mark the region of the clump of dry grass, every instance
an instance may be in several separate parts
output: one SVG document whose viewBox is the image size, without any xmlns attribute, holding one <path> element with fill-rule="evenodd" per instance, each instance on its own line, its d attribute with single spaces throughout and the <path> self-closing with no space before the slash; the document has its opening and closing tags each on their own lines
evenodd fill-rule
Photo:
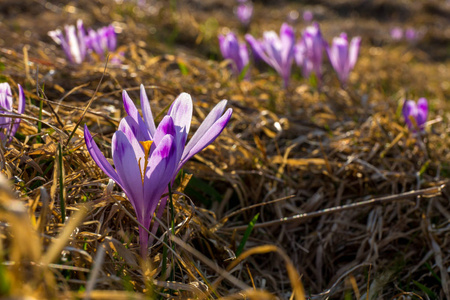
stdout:
<svg viewBox="0 0 450 300">
<path fill-rule="evenodd" d="M 148 9 L 136 10 L 134 4 L 113 5 L 104 1 L 85 1 L 65 5 L 36 1 L 43 6 L 22 7 L 20 12 L 9 12 L 0 28 L 9 42 L 1 48 L 2 78 L 11 83 L 23 83 L 28 101 L 25 116 L 16 139 L 1 150 L 2 173 L 10 180 L 2 179 L 0 189 L 4 194 L 0 205 L 1 235 L 0 294 L 9 297 L 30 296 L 38 298 L 142 299 L 146 297 L 252 299 L 302 298 L 303 286 L 308 297 L 315 299 L 351 297 L 369 299 L 419 295 L 423 297 L 449 298 L 449 194 L 446 184 L 449 172 L 448 107 L 444 100 L 449 96 L 448 61 L 435 62 L 417 47 L 400 45 L 379 47 L 375 42 L 382 39 L 372 28 L 387 25 L 379 21 L 362 22 L 358 34 L 366 34 L 360 59 L 346 90 L 340 89 L 331 68 L 326 67 L 323 87 L 319 90 L 298 77 L 287 91 L 281 89 L 279 79 L 269 71 L 260 72 L 253 67 L 251 81 L 236 81 L 225 63 L 206 59 L 205 55 L 217 56 L 216 34 L 221 26 L 234 26 L 227 11 L 220 15 L 212 5 L 179 1 L 177 12 L 150 0 Z M 125 88 L 135 100 L 141 83 L 146 86 L 154 112 L 161 112 L 184 90 L 195 98 L 194 128 L 218 100 L 226 98 L 234 111 L 232 121 L 216 142 L 186 165 L 184 174 L 177 180 L 172 209 L 168 208 L 150 255 L 144 262 L 138 256 L 137 225 L 131 205 L 120 190 L 114 187 L 95 165 L 84 147 L 83 132 L 76 124 L 87 123 L 103 152 L 109 157 L 111 138 L 123 113 L 120 93 Z M 63 53 L 46 36 L 45 32 L 81 16 L 88 23 L 115 21 L 123 31 L 119 38 L 126 56 L 122 66 L 109 65 L 104 71 L 104 61 L 69 67 L 62 57 Z M 414 98 L 426 96 L 432 107 L 426 135 L 415 137 L 403 125 L 399 111 L 404 98 Z M 334 7 L 324 0 L 319 9 L 323 32 L 333 34 L 339 19 L 333 12 Z M 259 218 L 239 258 L 234 255 L 249 223 L 257 213 Z M 278 28 L 281 16 L 298 6 L 288 3 L 262 27 Z M 256 4 L 257 15 L 267 15 L 274 8 Z M 26 19 L 40 11 L 31 24 L 42 24 L 33 31 Z M 19 32 L 29 30 L 32 36 L 16 34 L 14 24 Z M 173 214 L 175 235 L 169 230 Z M 419 18 L 415 5 L 409 12 Z M 356 16 L 349 23 L 361 22 Z M 430 31 L 437 27 L 430 21 Z"/>
</svg>

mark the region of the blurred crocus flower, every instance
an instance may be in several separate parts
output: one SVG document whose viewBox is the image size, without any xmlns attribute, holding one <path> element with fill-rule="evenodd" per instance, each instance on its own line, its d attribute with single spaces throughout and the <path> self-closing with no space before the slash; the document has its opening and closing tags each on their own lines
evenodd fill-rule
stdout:
<svg viewBox="0 0 450 300">
<path fill-rule="evenodd" d="M 262 41 L 256 40 L 252 35 L 248 34 L 245 35 L 246 40 L 250 45 L 256 57 L 259 57 L 276 70 L 282 77 L 285 89 L 288 87 L 291 72 L 291 68 L 294 57 L 294 52 L 295 36 L 293 28 L 284 22 L 280 29 L 280 33 L 279 37 L 275 31 L 268 31 L 264 32 Z"/>
<path fill-rule="evenodd" d="M 407 28 L 405 31 L 405 37 L 408 41 L 412 42 L 416 41 L 419 37 L 419 33 L 413 28 Z"/>
<path fill-rule="evenodd" d="M 428 104 L 426 98 L 420 98 L 417 103 L 412 100 L 408 100 L 404 103 L 402 111 L 405 122 L 410 130 L 415 131 L 418 129 L 423 130 L 425 123 L 427 119 L 428 111 Z"/>
<path fill-rule="evenodd" d="M 236 15 L 239 20 L 244 27 L 248 27 L 250 23 L 253 13 L 253 4 L 249 1 L 245 1 L 247 2 L 241 2 L 236 9 Z"/>
<path fill-rule="evenodd" d="M 301 67 L 304 77 L 309 77 L 313 70 L 318 79 L 321 79 L 322 55 L 325 48 L 326 50 L 327 44 L 323 38 L 318 23 L 314 23 L 312 26 L 308 26 L 303 33 L 301 38 L 295 47 L 295 58 L 297 65 Z"/>
<path fill-rule="evenodd" d="M 308 23 L 312 21 L 314 16 L 312 12 L 309 10 L 305 10 L 303 13 L 303 20 Z"/>
<path fill-rule="evenodd" d="M 159 204 L 156 216 L 160 219 L 167 203 L 167 196 L 160 198 L 168 191 L 168 185 L 172 183 L 175 177 L 185 163 L 194 155 L 203 149 L 215 140 L 227 124 L 232 114 L 232 109 L 230 108 L 224 112 L 227 103 L 224 99 L 216 105 L 201 124 L 186 146 L 193 110 L 192 100 L 189 94 L 181 93 L 172 104 L 167 114 L 156 127 L 148 99 L 144 88 L 141 84 L 140 99 L 143 118 L 142 118 L 133 102 L 124 90 L 123 95 L 124 108 L 128 115 L 122 120 L 112 139 L 112 153 L 115 169 L 109 163 L 99 149 L 85 125 L 85 140 L 89 153 L 100 168 L 123 189 L 135 210 L 137 219 L 147 230 L 150 226 L 152 218 Z M 140 252 L 142 256 L 146 257 L 149 241 L 149 235 L 144 228 L 139 227 Z M 152 227 L 152 232 L 155 233 L 158 226 L 156 221 Z"/>
<path fill-rule="evenodd" d="M 86 43 L 86 36 L 82 20 L 79 20 L 78 19 L 76 29 L 74 25 L 65 25 L 65 36 L 60 29 L 48 32 L 48 34 L 55 42 L 61 46 L 66 55 L 68 59 L 71 63 L 81 64 L 85 60 L 87 48 Z"/>
<path fill-rule="evenodd" d="M 402 39 L 403 37 L 403 30 L 399 27 L 395 27 L 391 29 L 390 33 L 391 37 L 393 40 L 397 40 L 397 41 Z"/>
<path fill-rule="evenodd" d="M 243 70 L 249 63 L 249 57 L 247 47 L 245 43 L 240 43 L 234 33 L 232 31 L 226 35 L 218 35 L 220 49 L 223 57 L 232 61 L 233 62 L 232 67 L 235 74 L 239 76 Z"/>
<path fill-rule="evenodd" d="M 361 39 L 360 37 L 354 37 L 349 45 L 346 33 L 342 33 L 339 37 L 334 37 L 331 47 L 327 47 L 328 56 L 332 66 L 336 72 L 341 83 L 341 84 L 345 85 L 348 79 L 350 72 L 354 67 L 356 63 L 358 56 L 360 47 Z"/>
<path fill-rule="evenodd" d="M 91 29 L 88 30 L 88 37 L 86 43 L 87 48 L 92 50 L 96 53 L 102 58 L 105 57 L 106 52 L 112 52 L 116 50 L 117 44 L 117 39 L 114 27 L 113 25 L 108 25 L 110 26 L 103 27 L 97 30 Z"/>
<path fill-rule="evenodd" d="M 4 142 L 7 138 L 9 142 L 15 134 L 19 126 L 21 119 L 19 118 L 13 118 L 5 116 L 0 116 L 0 128 L 1 130 L 0 135 L 0 139 Z M 13 114 L 13 101 L 12 92 L 9 83 L 0 83 L 0 113 L 6 115 Z M 23 114 L 25 107 L 25 96 L 22 87 L 18 84 L 19 96 L 18 106 L 17 110 L 18 114 Z"/>
</svg>

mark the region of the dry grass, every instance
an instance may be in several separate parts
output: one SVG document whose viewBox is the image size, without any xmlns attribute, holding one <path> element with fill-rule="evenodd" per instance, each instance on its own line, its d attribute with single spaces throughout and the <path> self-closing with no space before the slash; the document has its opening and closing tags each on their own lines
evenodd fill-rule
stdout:
<svg viewBox="0 0 450 300">
<path fill-rule="evenodd" d="M 36 0 L 31 7 L 27 1 L 2 1 L 0 62 L 4 67 L 0 75 L 13 86 L 23 84 L 28 101 L 25 115 L 15 139 L 1 150 L 0 219 L 0 295 L 11 298 L 143 299 L 147 298 L 302 299 L 304 291 L 309 298 L 362 299 L 440 299 L 449 298 L 450 236 L 450 192 L 446 186 L 450 171 L 449 107 L 445 100 L 450 97 L 450 63 L 436 40 L 449 41 L 449 22 L 438 14 L 449 12 L 445 3 L 399 3 L 397 19 L 365 18 L 368 10 L 389 5 L 382 1 L 374 1 L 373 7 L 357 7 L 354 1 L 320 1 L 313 9 L 328 39 L 343 30 L 364 36 L 360 58 L 347 89 L 341 89 L 329 65 L 325 67 L 324 85 L 319 91 L 296 73 L 288 91 L 282 90 L 280 80 L 271 70 L 252 68 L 252 81 L 237 82 L 225 64 L 207 57 L 218 57 L 217 31 L 239 26 L 232 18 L 232 6 L 209 1 L 178 1 L 178 11 L 171 11 L 168 5 L 151 1 L 148 10 L 137 10 L 133 3 L 115 4 L 111 1 L 83 1 L 54 4 Z M 168 230 L 170 209 L 161 221 L 162 228 L 147 260 L 140 260 L 137 242 L 137 225 L 132 207 L 120 189 L 114 187 L 96 166 L 84 146 L 82 126 L 68 139 L 78 122 L 87 123 L 106 157 L 110 157 L 111 138 L 123 114 L 120 91 L 127 89 L 133 99 L 139 99 L 138 86 L 145 83 L 154 112 L 162 112 L 181 91 L 191 93 L 195 102 L 193 125 L 194 129 L 214 104 L 225 98 L 234 112 L 228 127 L 215 142 L 185 166 L 186 174 L 178 182 L 174 198 L 175 236 Z M 113 21 L 122 31 L 118 39 L 126 58 L 122 66 L 109 65 L 104 73 L 104 62 L 87 63 L 80 66 L 67 65 L 61 52 L 45 33 L 66 23 L 74 23 L 79 16 L 90 26 L 104 25 Z M 405 129 L 399 110 L 405 98 L 416 99 L 427 96 L 431 108 L 426 134 L 416 137 Z M 278 29 L 288 12 L 301 6 L 288 2 L 280 6 L 257 3 L 255 22 L 250 31 L 258 35 L 265 29 Z M 428 30 L 424 40 L 415 45 L 388 43 L 387 33 L 391 25 L 405 19 L 411 24 L 422 24 Z M 236 260 L 235 253 L 249 221 L 259 212 L 259 218 L 242 254 Z M 359 9 L 359 14 L 348 17 L 345 7 Z M 41 100 L 43 104 L 41 131 L 38 126 Z M 69 218 L 63 221 L 61 199 Z M 58 164 L 60 144 L 63 164 Z"/>
</svg>

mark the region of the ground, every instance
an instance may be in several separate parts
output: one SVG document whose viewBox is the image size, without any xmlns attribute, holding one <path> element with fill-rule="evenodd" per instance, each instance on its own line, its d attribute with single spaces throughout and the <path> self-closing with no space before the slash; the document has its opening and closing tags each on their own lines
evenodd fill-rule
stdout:
<svg viewBox="0 0 450 300">
<path fill-rule="evenodd" d="M 17 99 L 17 83 L 23 85 L 28 104 L 16 137 L 1 149 L 1 192 L 0 294 L 5 297 L 68 298 L 90 297 L 94 299 L 193 298 L 303 298 L 324 299 L 392 299 L 449 299 L 450 237 L 449 143 L 450 51 L 450 3 L 446 1 L 325 1 L 255 1 L 253 21 L 247 31 L 259 38 L 266 29 L 278 31 L 283 22 L 290 22 L 299 37 L 306 25 L 301 13 L 311 9 L 328 43 L 342 32 L 363 38 L 359 58 L 348 84 L 342 88 L 329 62 L 325 60 L 322 83 L 302 77 L 300 69 L 295 66 L 289 87 L 285 90 L 277 73 L 262 64 L 251 66 L 249 80 L 237 80 L 221 56 L 216 35 L 234 30 L 242 41 L 246 32 L 234 15 L 235 1 L 146 1 L 139 7 L 135 1 L 3 1 L 0 5 L 0 80 L 9 82 Z M 183 91 L 194 97 L 193 133 L 213 106 L 224 98 L 234 113 L 227 127 L 214 143 L 187 163 L 174 185 L 173 208 L 168 206 L 158 237 L 145 260 L 140 259 L 135 212 L 122 191 L 97 167 L 85 147 L 83 127 L 86 123 L 106 157 L 111 157 L 111 138 L 124 114 L 121 92 L 125 88 L 135 101 L 139 100 L 139 85 L 144 83 L 158 123 L 168 106 Z M 98 58 L 80 65 L 69 64 L 63 52 L 46 33 L 75 22 L 81 18 L 87 27 L 97 28 L 113 23 L 118 34 L 118 52 L 125 53 L 121 64 L 108 63 Z M 409 131 L 400 112 L 405 99 L 428 98 L 429 114 L 425 131 L 419 134 Z M 416 29 L 420 36 L 414 41 L 394 41 L 389 32 L 395 27 Z M 175 235 L 168 229 L 173 219 L 176 228 Z M 252 221 L 256 224 L 249 235 L 245 233 Z M 61 218 L 64 210 L 69 218 Z"/>
</svg>

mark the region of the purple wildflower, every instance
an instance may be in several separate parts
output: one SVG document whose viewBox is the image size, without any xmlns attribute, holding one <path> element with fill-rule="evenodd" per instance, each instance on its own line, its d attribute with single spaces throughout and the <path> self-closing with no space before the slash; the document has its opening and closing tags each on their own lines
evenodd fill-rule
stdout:
<svg viewBox="0 0 450 300">
<path fill-rule="evenodd" d="M 391 37 L 393 40 L 397 40 L 397 41 L 402 39 L 403 37 L 403 30 L 399 27 L 395 27 L 391 29 L 390 33 Z"/>
<path fill-rule="evenodd" d="M 187 145 L 185 145 L 189 131 L 193 111 L 192 100 L 189 94 L 185 93 L 180 94 L 172 104 L 167 114 L 156 128 L 145 88 L 141 85 L 140 99 L 142 110 L 143 119 L 125 90 L 122 95 L 125 109 L 128 115 L 120 122 L 119 127 L 112 139 L 112 153 L 115 170 L 109 163 L 100 151 L 93 139 L 86 125 L 85 128 L 85 140 L 89 153 L 100 168 L 123 189 L 135 210 L 138 221 L 146 228 L 150 227 L 152 218 L 159 203 L 159 207 L 156 215 L 160 219 L 166 205 L 167 197 L 161 198 L 168 188 L 183 165 L 194 155 L 214 141 L 222 131 L 230 119 L 232 112 L 231 107 L 224 113 L 227 101 L 223 100 L 215 106 L 202 123 Z M 149 236 L 145 229 L 140 227 L 139 231 L 140 249 L 142 257 L 146 256 L 149 240 Z M 154 234 L 158 226 L 157 222 L 151 227 Z"/>
<path fill-rule="evenodd" d="M 116 50 L 117 44 L 117 39 L 114 27 L 113 25 L 108 25 L 110 26 L 103 27 L 97 30 L 89 29 L 88 32 L 88 37 L 86 42 L 87 48 L 92 50 L 98 54 L 99 56 L 103 58 L 107 52 L 112 52 Z"/>
<path fill-rule="evenodd" d="M 284 84 L 284 88 L 288 87 L 292 64 L 294 57 L 294 52 L 295 36 L 293 28 L 284 22 L 281 27 L 279 36 L 273 31 L 268 31 L 264 32 L 262 41 L 261 42 L 257 40 L 250 34 L 246 34 L 245 37 L 252 49 L 255 56 L 259 57 L 276 70 L 282 77 Z"/>
<path fill-rule="evenodd" d="M 303 20 L 308 23 L 312 21 L 314 16 L 313 17 L 313 13 L 309 10 L 305 10 L 303 13 Z"/>
<path fill-rule="evenodd" d="M 12 118 L 4 116 L 0 116 L 0 130 L 2 130 L 0 133 L 0 137 L 4 142 L 7 138 L 9 142 L 15 134 L 19 126 L 21 119 L 19 118 Z M 9 84 L 5 82 L 6 83 L 0 83 L 0 114 L 13 114 L 13 99 L 11 89 Z M 25 96 L 22 87 L 18 84 L 19 95 L 18 108 L 17 110 L 18 114 L 23 114 L 25 107 Z"/>
<path fill-rule="evenodd" d="M 333 40 L 332 46 L 327 48 L 328 55 L 330 62 L 337 74 L 341 84 L 345 85 L 348 79 L 350 72 L 354 67 L 356 63 L 358 56 L 361 41 L 361 37 L 355 37 L 351 40 L 350 47 L 348 41 L 346 33 L 341 33 L 340 37 L 335 37 Z"/>
<path fill-rule="evenodd" d="M 58 29 L 53 31 L 48 32 L 48 34 L 55 42 L 61 46 L 70 62 L 73 63 L 80 64 L 84 61 L 86 54 L 86 40 L 84 28 L 82 20 L 77 20 L 77 28 L 73 25 L 65 25 L 65 37 L 61 30 Z"/>
<path fill-rule="evenodd" d="M 242 70 L 249 64 L 249 57 L 247 47 L 245 43 L 240 43 L 237 38 L 235 34 L 232 32 L 224 36 L 222 35 L 218 35 L 220 49 L 223 57 L 232 61 L 233 62 L 232 67 L 235 74 L 237 75 L 241 74 Z"/>
<path fill-rule="evenodd" d="M 237 17 L 243 26 L 245 27 L 249 26 L 253 13 L 253 5 L 250 1 L 248 2 L 243 2 L 239 4 L 235 12 Z"/>
<path fill-rule="evenodd" d="M 295 47 L 295 59 L 298 66 L 302 67 L 303 77 L 309 77 L 313 70 L 318 79 L 322 78 L 321 77 L 322 59 L 323 50 L 326 49 L 327 45 L 326 41 L 323 38 L 318 23 L 314 23 L 312 26 L 308 26 L 303 33 L 301 38 Z"/>
<path fill-rule="evenodd" d="M 420 98 L 417 103 L 412 100 L 408 100 L 404 103 L 402 111 L 405 122 L 410 130 L 415 131 L 417 128 L 424 131 L 424 126 L 427 119 L 428 111 L 428 104 L 426 98 Z"/>
</svg>

